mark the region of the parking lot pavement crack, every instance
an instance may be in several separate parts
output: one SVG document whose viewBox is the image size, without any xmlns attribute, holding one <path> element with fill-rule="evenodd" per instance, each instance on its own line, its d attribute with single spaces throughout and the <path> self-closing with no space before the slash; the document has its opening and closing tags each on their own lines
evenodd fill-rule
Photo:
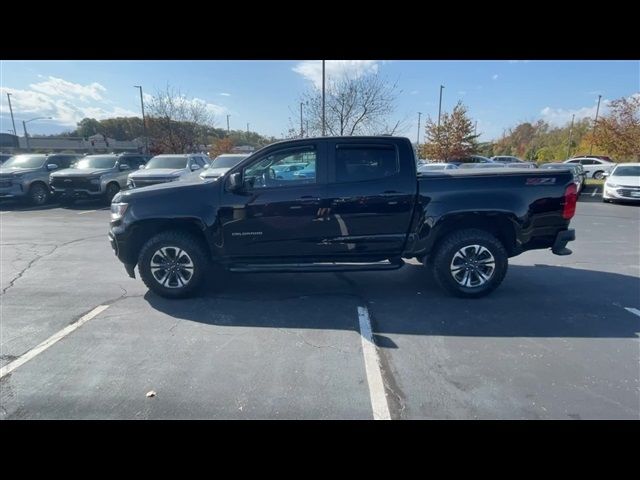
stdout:
<svg viewBox="0 0 640 480">
<path fill-rule="evenodd" d="M 344 350 L 337 347 L 333 345 L 322 345 L 316 344 L 310 341 L 303 335 L 299 332 L 294 331 L 290 331 L 280 328 L 276 329 L 288 335 L 294 335 L 300 338 L 304 344 L 318 349 L 327 348 L 336 350 L 342 353 L 349 354 L 355 353 L 352 351 Z"/>
<path fill-rule="evenodd" d="M 14 278 L 10 280 L 7 286 L 2 289 L 1 294 L 3 295 L 30 269 L 41 259 L 51 255 L 60 248 L 71 244 L 80 242 L 95 238 L 99 238 L 105 236 L 102 234 L 100 235 L 95 235 L 78 239 L 73 240 L 59 244 L 55 244 L 51 250 L 43 254 L 37 256 L 28 262 L 28 263 Z M 26 245 L 37 245 L 35 244 L 25 244 Z"/>
</svg>

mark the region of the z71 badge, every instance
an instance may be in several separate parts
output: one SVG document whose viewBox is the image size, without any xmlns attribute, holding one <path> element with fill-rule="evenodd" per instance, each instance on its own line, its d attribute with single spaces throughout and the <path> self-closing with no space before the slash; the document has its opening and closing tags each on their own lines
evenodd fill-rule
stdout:
<svg viewBox="0 0 640 480">
<path fill-rule="evenodd" d="M 551 185 L 556 183 L 556 178 L 552 177 L 544 178 L 535 177 L 533 178 L 527 178 L 525 184 L 528 185 Z"/>
</svg>

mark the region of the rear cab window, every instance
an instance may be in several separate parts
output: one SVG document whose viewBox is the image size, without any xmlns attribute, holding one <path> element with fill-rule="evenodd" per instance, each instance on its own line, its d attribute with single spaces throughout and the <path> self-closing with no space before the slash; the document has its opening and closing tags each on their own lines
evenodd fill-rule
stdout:
<svg viewBox="0 0 640 480">
<path fill-rule="evenodd" d="M 397 147 L 393 144 L 360 144 L 338 143 L 336 147 L 333 167 L 335 183 L 356 182 L 383 179 L 397 175 L 400 171 Z"/>
</svg>

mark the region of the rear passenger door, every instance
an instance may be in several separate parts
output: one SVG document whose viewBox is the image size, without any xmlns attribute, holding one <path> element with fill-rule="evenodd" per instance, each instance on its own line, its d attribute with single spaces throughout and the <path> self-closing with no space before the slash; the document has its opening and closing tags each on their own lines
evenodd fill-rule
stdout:
<svg viewBox="0 0 640 480">
<path fill-rule="evenodd" d="M 326 253 L 348 255 L 379 254 L 392 256 L 400 254 L 404 246 L 412 215 L 417 185 L 415 172 L 410 170 L 411 162 L 401 163 L 398 143 L 376 139 L 368 139 L 359 141 L 337 140 L 330 142 L 328 147 L 329 170 L 328 197 L 329 211 L 326 219 L 329 236 L 326 240 Z M 411 155 L 412 151 L 404 151 L 401 155 Z"/>
</svg>

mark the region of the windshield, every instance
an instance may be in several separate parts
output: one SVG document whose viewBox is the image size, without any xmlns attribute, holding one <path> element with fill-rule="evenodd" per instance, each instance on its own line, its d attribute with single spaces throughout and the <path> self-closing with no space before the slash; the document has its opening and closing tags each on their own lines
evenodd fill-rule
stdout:
<svg viewBox="0 0 640 480">
<path fill-rule="evenodd" d="M 640 166 L 619 166 L 613 171 L 612 176 L 640 176 Z"/>
<path fill-rule="evenodd" d="M 145 169 L 182 169 L 186 168 L 187 164 L 187 157 L 163 156 L 154 157 L 146 164 Z"/>
<path fill-rule="evenodd" d="M 236 165 L 249 156 L 242 156 L 220 155 L 213 160 L 212 165 L 215 168 L 230 168 Z"/>
<path fill-rule="evenodd" d="M 112 156 L 93 156 L 89 157 L 86 157 L 78 161 L 74 167 L 78 169 L 104 169 L 113 168 L 116 162 L 116 158 Z"/>
<path fill-rule="evenodd" d="M 443 170 L 447 168 L 447 165 L 443 164 L 434 164 L 430 165 L 423 165 L 419 167 L 419 170 L 423 171 L 424 170 Z"/>
<path fill-rule="evenodd" d="M 38 168 L 43 166 L 46 159 L 46 155 L 17 155 L 12 157 L 5 161 L 2 165 L 3 168 L 27 169 L 34 168 Z"/>
</svg>

